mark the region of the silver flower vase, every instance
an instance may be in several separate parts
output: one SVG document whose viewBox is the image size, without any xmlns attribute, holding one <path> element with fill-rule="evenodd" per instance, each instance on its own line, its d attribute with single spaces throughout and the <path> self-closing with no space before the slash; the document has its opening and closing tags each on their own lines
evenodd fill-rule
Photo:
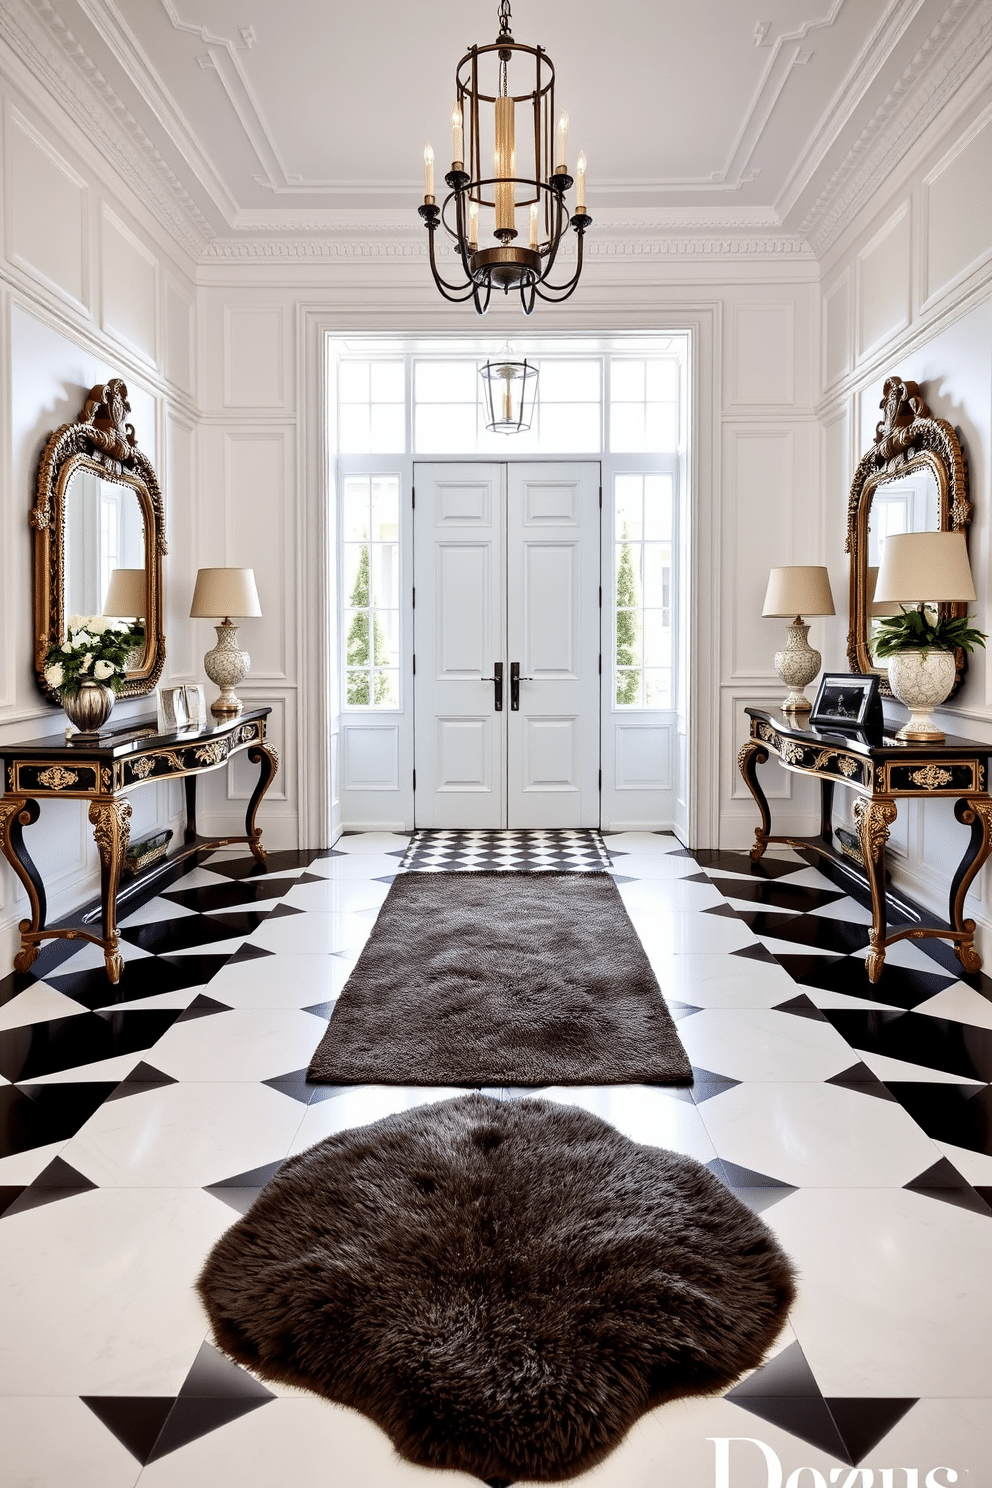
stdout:
<svg viewBox="0 0 992 1488">
<path fill-rule="evenodd" d="M 99 739 L 99 732 L 111 714 L 116 699 L 113 689 L 93 679 L 85 679 L 80 684 L 78 691 L 73 694 L 62 692 L 62 706 L 70 721 L 79 731 L 73 738 L 73 742 L 94 743 Z"/>
</svg>

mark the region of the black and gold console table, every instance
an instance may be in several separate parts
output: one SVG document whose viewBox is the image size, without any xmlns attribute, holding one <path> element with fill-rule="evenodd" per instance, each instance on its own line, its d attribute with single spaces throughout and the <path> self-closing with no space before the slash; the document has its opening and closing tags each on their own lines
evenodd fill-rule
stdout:
<svg viewBox="0 0 992 1488">
<path fill-rule="evenodd" d="M 808 727 L 787 716 L 749 705 L 750 739 L 739 749 L 738 766 L 762 816 L 749 856 L 757 862 L 771 841 L 810 850 L 840 862 L 832 843 L 833 786 L 838 782 L 856 792 L 854 811 L 865 881 L 871 895 L 872 917 L 867 972 L 872 984 L 880 979 L 887 947 L 900 939 L 937 937 L 949 940 L 966 972 L 978 972 L 982 963 L 974 944 L 975 921 L 963 917 L 965 896 L 972 881 L 992 851 L 992 801 L 987 790 L 988 766 L 992 745 L 950 736 L 937 743 L 903 743 L 885 735 L 877 744 L 861 736 Z M 887 934 L 884 847 L 901 799 L 934 797 L 955 798 L 955 818 L 972 831 L 950 887 L 948 927 L 916 925 Z M 821 789 L 821 828 L 819 840 L 771 835 L 770 807 L 757 779 L 757 766 L 765 762 L 773 752 L 785 769 L 820 780 Z"/>
<path fill-rule="evenodd" d="M 202 728 L 159 734 L 155 719 L 134 719 L 118 730 L 104 730 L 98 744 L 72 744 L 63 733 L 13 744 L 0 744 L 5 792 L 0 798 L 0 849 L 26 889 L 32 916 L 20 922 L 21 944 L 14 963 L 16 971 L 26 972 L 37 957 L 41 942 L 54 938 L 85 939 L 102 947 L 110 983 L 118 983 L 123 969 L 117 926 L 117 902 L 120 874 L 129 842 L 132 807 L 127 795 L 146 783 L 182 777 L 185 786 L 186 818 L 183 846 L 167 862 L 207 849 L 244 841 L 260 864 L 266 861 L 255 814 L 278 768 L 278 754 L 266 740 L 266 720 L 272 709 L 259 707 Z M 23 842 L 23 828 L 38 820 L 41 801 L 54 798 L 86 801 L 101 864 L 101 936 L 77 927 L 46 929 L 47 906 L 44 884 Z M 198 838 L 195 817 L 196 778 L 203 773 L 224 767 L 232 756 L 244 750 L 259 767 L 259 779 L 247 806 L 244 837 Z"/>
</svg>

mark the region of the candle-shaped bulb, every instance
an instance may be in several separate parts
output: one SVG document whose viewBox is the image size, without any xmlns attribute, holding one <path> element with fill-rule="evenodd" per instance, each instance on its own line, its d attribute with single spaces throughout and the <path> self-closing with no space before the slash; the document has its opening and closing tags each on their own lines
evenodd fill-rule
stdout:
<svg viewBox="0 0 992 1488">
<path fill-rule="evenodd" d="M 452 109 L 451 119 L 452 129 L 452 158 L 453 164 L 463 163 L 464 159 L 463 130 L 463 114 L 460 102 L 456 99 Z"/>
<path fill-rule="evenodd" d="M 585 212 L 585 199 L 587 162 L 585 152 L 580 152 L 577 158 L 576 166 L 577 176 L 577 198 L 576 213 L 582 216 Z"/>
<path fill-rule="evenodd" d="M 468 246 L 470 252 L 476 252 L 478 245 L 478 222 L 479 208 L 478 203 L 473 201 L 469 205 L 468 236 Z"/>
<path fill-rule="evenodd" d="M 537 249 L 538 245 L 538 217 L 539 205 L 535 200 L 530 207 L 530 226 L 529 245 L 531 249 Z"/>
<path fill-rule="evenodd" d="M 427 142 L 424 149 L 425 200 L 433 202 L 434 194 L 434 152 L 431 143 Z"/>
<path fill-rule="evenodd" d="M 567 155 L 568 116 L 567 112 L 563 109 L 559 115 L 556 134 L 556 171 L 562 172 L 566 171 Z"/>
</svg>

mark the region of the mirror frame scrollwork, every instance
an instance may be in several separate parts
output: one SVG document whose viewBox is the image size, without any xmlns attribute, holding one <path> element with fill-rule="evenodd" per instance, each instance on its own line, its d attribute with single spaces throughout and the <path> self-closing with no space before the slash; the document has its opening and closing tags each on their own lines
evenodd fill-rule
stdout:
<svg viewBox="0 0 992 1488">
<path fill-rule="evenodd" d="M 870 597 L 868 591 L 869 522 L 873 496 L 881 485 L 927 469 L 933 474 L 937 485 L 939 530 L 965 530 L 972 517 L 965 457 L 956 432 L 949 422 L 933 417 L 916 383 L 893 375 L 885 380 L 880 406 L 884 415 L 875 432 L 875 442 L 858 463 L 850 491 L 845 549 L 850 555 L 850 593 L 848 659 L 851 672 L 879 674 L 882 694 L 891 697 L 886 670 L 873 665 L 869 647 L 870 623 Z M 956 677 L 951 697 L 962 684 L 966 661 L 965 653 L 960 648 L 956 654 Z M 968 612 L 966 603 L 941 603 L 941 614 L 958 617 Z"/>
<path fill-rule="evenodd" d="M 101 479 L 126 486 L 134 492 L 139 502 L 144 525 L 147 605 L 144 654 L 139 668 L 128 673 L 118 695 L 123 698 L 147 695 L 154 689 L 164 667 L 165 640 L 162 628 L 162 559 L 167 550 L 162 496 L 154 467 L 138 447 L 133 425 L 124 421 L 131 411 L 125 382 L 117 377 L 90 389 L 78 420 L 63 424 L 50 435 L 40 460 L 34 506 L 29 517 L 34 535 L 35 665 L 39 689 L 49 701 L 59 703 L 58 691 L 45 682 L 44 670 L 49 646 L 66 635 L 65 574 L 66 495 L 74 472 L 86 469 Z"/>
</svg>

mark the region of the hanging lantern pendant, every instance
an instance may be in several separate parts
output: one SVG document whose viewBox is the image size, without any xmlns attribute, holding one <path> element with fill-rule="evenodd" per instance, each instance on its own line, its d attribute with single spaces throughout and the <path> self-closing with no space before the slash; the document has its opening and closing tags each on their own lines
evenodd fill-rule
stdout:
<svg viewBox="0 0 992 1488">
<path fill-rule="evenodd" d="M 456 98 L 452 113 L 452 168 L 444 177 L 450 193 L 439 208 L 433 193 L 433 170 L 425 178 L 425 199 L 419 210 L 427 228 L 432 275 L 442 295 L 453 303 L 472 299 L 479 314 L 487 310 L 493 288 L 519 292 L 524 313 L 530 315 L 537 297 L 556 303 L 572 294 L 582 271 L 584 230 L 592 223 L 584 208 L 585 156 L 580 157 L 579 201 L 575 214 L 569 217 L 564 194 L 574 185 L 567 169 L 567 115 L 555 115 L 553 65 L 544 50 L 516 43 L 511 33 L 509 0 L 500 0 L 500 33 L 493 45 L 472 48 L 456 68 Z M 461 284 L 448 283 L 437 270 L 434 236 L 440 226 L 451 239 L 465 276 Z M 565 284 L 549 282 L 562 239 L 569 225 L 578 237 L 575 274 Z M 534 85 L 528 92 L 512 92 L 510 72 L 512 62 L 529 62 Z M 495 247 L 480 247 L 480 209 L 493 212 Z M 528 243 L 521 242 L 515 216 L 522 210 L 529 214 Z M 492 174 L 484 174 L 482 161 L 492 159 Z"/>
</svg>

